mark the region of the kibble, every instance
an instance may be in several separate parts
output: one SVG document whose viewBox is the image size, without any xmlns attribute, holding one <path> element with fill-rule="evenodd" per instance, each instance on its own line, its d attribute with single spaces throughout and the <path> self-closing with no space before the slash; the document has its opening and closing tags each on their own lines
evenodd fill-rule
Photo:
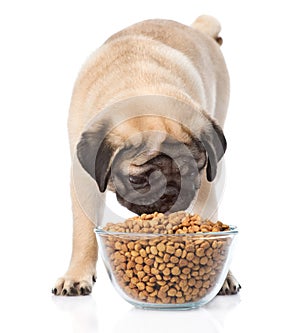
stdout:
<svg viewBox="0 0 300 333">
<path fill-rule="evenodd" d="M 219 221 L 215 223 L 205 220 L 196 214 L 192 215 L 182 211 L 167 215 L 161 213 L 145 214 L 128 219 L 124 222 L 107 224 L 104 230 L 112 232 L 122 232 L 147 233 L 144 238 L 129 239 L 130 236 L 122 235 L 115 236 L 111 234 L 105 236 L 105 245 L 112 272 L 121 289 L 132 298 L 146 303 L 169 304 L 181 304 L 197 301 L 205 296 L 214 285 L 221 273 L 231 239 L 229 236 L 218 240 L 210 234 L 206 236 L 202 233 L 213 232 L 220 232 L 230 230 L 229 226 Z M 194 233 L 193 238 L 185 234 Z"/>
</svg>

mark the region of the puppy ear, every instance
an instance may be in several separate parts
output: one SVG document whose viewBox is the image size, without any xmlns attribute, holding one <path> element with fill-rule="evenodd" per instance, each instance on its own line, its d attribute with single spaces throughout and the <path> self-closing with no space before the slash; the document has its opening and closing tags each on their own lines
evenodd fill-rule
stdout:
<svg viewBox="0 0 300 333">
<path fill-rule="evenodd" d="M 103 192 L 106 190 L 108 182 L 111 172 L 111 166 L 113 159 L 117 152 L 117 149 L 110 144 L 107 139 L 104 139 L 101 144 L 96 156 L 95 167 L 95 179 L 101 192 Z"/>
<path fill-rule="evenodd" d="M 205 148 L 207 154 L 208 160 L 206 170 L 207 180 L 211 182 L 215 179 L 217 172 L 217 164 L 225 153 L 227 147 L 227 143 L 221 127 L 215 123 L 215 121 L 211 119 L 211 125 L 209 129 L 202 133 L 200 138 L 201 142 Z"/>
<path fill-rule="evenodd" d="M 80 163 L 87 173 L 94 179 L 95 179 L 101 192 L 105 192 L 110 175 L 111 165 L 113 158 L 117 152 L 117 148 L 110 144 L 107 138 L 107 126 L 103 126 L 96 129 L 90 130 L 83 133 L 79 142 L 77 145 L 77 155 Z"/>
</svg>

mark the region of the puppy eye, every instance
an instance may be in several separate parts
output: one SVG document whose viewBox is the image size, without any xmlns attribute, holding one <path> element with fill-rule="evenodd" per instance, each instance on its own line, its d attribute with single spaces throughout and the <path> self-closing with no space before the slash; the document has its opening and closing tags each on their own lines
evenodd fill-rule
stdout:
<svg viewBox="0 0 300 333">
<path fill-rule="evenodd" d="M 197 172 L 195 171 L 193 171 L 189 173 L 190 177 L 192 177 L 196 176 Z"/>
</svg>

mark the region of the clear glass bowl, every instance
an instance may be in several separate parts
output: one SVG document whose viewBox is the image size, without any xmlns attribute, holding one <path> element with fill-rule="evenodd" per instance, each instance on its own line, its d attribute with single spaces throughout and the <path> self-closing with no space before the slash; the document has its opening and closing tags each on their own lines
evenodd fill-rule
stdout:
<svg viewBox="0 0 300 333">
<path fill-rule="evenodd" d="M 95 229 L 101 255 L 112 283 L 120 295 L 127 301 L 137 307 L 151 309 L 190 309 L 199 307 L 207 303 L 215 297 L 221 288 L 228 272 L 232 256 L 233 247 L 238 230 L 235 226 L 230 226 L 230 230 L 219 232 L 176 234 L 157 234 L 135 233 L 109 232 L 99 227 Z"/>
</svg>

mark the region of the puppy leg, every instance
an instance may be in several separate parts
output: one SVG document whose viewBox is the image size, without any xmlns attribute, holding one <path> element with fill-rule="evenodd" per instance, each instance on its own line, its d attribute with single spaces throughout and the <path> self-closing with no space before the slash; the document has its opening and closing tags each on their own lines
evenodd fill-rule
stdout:
<svg viewBox="0 0 300 333">
<path fill-rule="evenodd" d="M 91 293 L 93 284 L 96 280 L 96 266 L 98 251 L 97 241 L 93 230 L 95 226 L 86 216 L 78 203 L 73 185 L 71 185 L 72 208 L 73 212 L 73 247 L 71 261 L 68 270 L 64 276 L 58 279 L 52 291 L 56 295 L 76 296 L 77 295 L 87 295 Z"/>
<path fill-rule="evenodd" d="M 197 213 L 198 214 L 204 219 L 208 219 L 213 221 L 217 221 L 218 217 L 217 202 L 217 197 L 215 191 L 215 189 L 212 183 L 208 182 L 205 175 L 202 176 L 202 177 L 200 189 L 199 189 L 196 200 L 195 199 L 194 207 L 192 207 L 193 213 Z"/>
<path fill-rule="evenodd" d="M 226 278 L 224 283 L 221 289 L 218 294 L 221 295 L 233 295 L 238 293 L 241 288 L 241 286 L 236 279 L 233 274 L 229 271 Z"/>
<path fill-rule="evenodd" d="M 194 212 L 197 213 L 204 218 L 207 218 L 213 221 L 217 221 L 218 217 L 217 204 L 217 198 L 213 184 L 210 183 L 203 179 L 194 208 Z M 218 294 L 221 295 L 233 295 L 238 293 L 241 288 L 241 286 L 236 279 L 233 274 L 229 271 L 222 287 Z"/>
</svg>

